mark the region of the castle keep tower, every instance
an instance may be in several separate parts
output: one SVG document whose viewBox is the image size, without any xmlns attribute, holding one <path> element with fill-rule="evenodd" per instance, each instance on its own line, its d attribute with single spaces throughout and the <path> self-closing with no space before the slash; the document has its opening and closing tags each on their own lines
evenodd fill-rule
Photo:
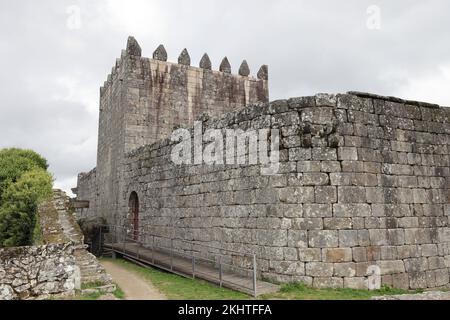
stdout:
<svg viewBox="0 0 450 320">
<path fill-rule="evenodd" d="M 207 53 L 202 57 L 199 68 L 191 66 L 191 59 L 186 48 L 181 53 L 177 63 L 167 62 L 167 52 L 161 44 L 153 54 L 153 59 L 142 57 L 141 47 L 133 37 L 129 37 L 126 49 L 122 53 L 104 84 L 100 89 L 100 105 L 97 168 L 88 174 L 80 174 L 78 186 L 85 185 L 78 189 L 78 198 L 90 201 L 90 211 L 95 211 L 97 216 L 109 217 L 116 212 L 121 180 L 121 165 L 125 154 L 141 146 L 147 145 L 170 136 L 174 128 L 182 126 L 190 126 L 200 115 L 205 113 L 211 116 L 217 116 L 259 102 L 268 102 L 268 73 L 267 66 L 262 66 L 255 78 L 251 77 L 248 63 L 244 60 L 237 75 L 231 74 L 231 67 L 227 58 L 223 59 L 218 71 L 212 70 L 212 65 Z M 84 193 L 89 189 L 89 194 Z"/>
</svg>

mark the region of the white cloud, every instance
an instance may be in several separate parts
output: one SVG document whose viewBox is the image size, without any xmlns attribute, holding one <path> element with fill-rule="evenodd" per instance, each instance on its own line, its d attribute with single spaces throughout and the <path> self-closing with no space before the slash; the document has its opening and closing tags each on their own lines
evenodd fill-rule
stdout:
<svg viewBox="0 0 450 320">
<path fill-rule="evenodd" d="M 422 75 L 418 77 L 411 77 L 407 78 L 406 83 L 398 90 L 398 94 L 409 98 L 410 99 L 439 104 L 444 102 L 445 106 L 450 106 L 450 63 L 445 65 L 439 66 L 438 71 L 433 73 Z"/>
</svg>

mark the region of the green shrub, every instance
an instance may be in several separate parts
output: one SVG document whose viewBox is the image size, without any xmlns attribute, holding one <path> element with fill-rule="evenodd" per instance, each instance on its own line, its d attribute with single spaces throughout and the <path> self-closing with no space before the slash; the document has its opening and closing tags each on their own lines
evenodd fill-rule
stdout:
<svg viewBox="0 0 450 320">
<path fill-rule="evenodd" d="M 52 176 L 46 171 L 47 165 L 47 161 L 35 152 L 29 150 L 9 149 L 0 150 L 0 247 L 5 246 L 19 246 L 32 244 L 36 228 L 37 216 L 38 204 L 52 196 Z"/>
<path fill-rule="evenodd" d="M 33 151 L 29 150 L 24 150 L 13 148 L 8 149 L 4 149 L 0 150 L 0 205 L 2 202 L 2 197 L 3 193 L 8 186 L 12 183 L 16 182 L 22 175 L 22 174 L 35 168 L 40 168 L 43 170 L 47 170 L 48 166 L 47 161 L 42 157 L 38 154 Z"/>
</svg>

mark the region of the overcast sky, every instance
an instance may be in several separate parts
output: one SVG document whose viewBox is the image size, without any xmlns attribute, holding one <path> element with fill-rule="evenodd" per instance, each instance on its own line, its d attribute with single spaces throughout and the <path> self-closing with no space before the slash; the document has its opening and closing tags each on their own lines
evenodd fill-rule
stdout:
<svg viewBox="0 0 450 320">
<path fill-rule="evenodd" d="M 81 1 L 49 0 L 0 0 L 0 147 L 17 147 L 34 149 L 47 158 L 56 180 L 56 186 L 68 190 L 76 185 L 76 173 L 93 169 L 96 163 L 99 88 L 125 45 L 128 35 L 134 35 L 143 49 L 143 55 L 149 57 L 160 43 L 164 44 L 169 54 L 169 60 L 174 62 L 183 48 L 187 47 L 196 66 L 203 52 L 208 52 L 216 70 L 223 56 L 228 56 L 235 73 L 242 59 L 247 59 L 254 75 L 261 64 L 269 64 L 271 100 L 324 92 L 336 93 L 357 90 L 437 103 L 446 106 L 450 106 L 450 2 L 446 0 L 327 1 L 205 0 L 156 1 L 142 0 Z"/>
</svg>

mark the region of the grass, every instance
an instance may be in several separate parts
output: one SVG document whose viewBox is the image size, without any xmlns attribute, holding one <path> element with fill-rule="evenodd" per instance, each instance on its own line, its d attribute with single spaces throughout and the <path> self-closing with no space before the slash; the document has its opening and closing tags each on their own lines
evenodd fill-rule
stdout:
<svg viewBox="0 0 450 320">
<path fill-rule="evenodd" d="M 81 289 L 83 290 L 88 289 L 94 289 L 98 287 L 104 286 L 104 282 L 103 284 L 101 281 L 98 281 L 94 282 L 84 283 L 81 285 Z"/>
<path fill-rule="evenodd" d="M 346 289 L 318 289 L 307 286 L 303 284 L 295 283 L 283 285 L 278 293 L 260 296 L 260 299 L 264 299 L 269 300 L 273 299 L 292 300 L 367 300 L 375 296 L 396 295 L 412 293 L 419 293 L 420 291 L 413 292 L 400 289 L 391 288 L 386 286 L 378 290 L 370 291 L 366 290 Z"/>
<path fill-rule="evenodd" d="M 139 275 L 143 278 L 149 281 L 169 299 L 172 300 L 241 300 L 250 299 L 250 296 L 242 293 L 213 285 L 202 280 L 195 280 L 186 278 L 152 268 L 145 268 L 134 264 L 125 260 L 119 259 L 108 259 L 104 258 L 103 260 L 113 262 L 122 267 Z"/>
<path fill-rule="evenodd" d="M 201 280 L 193 280 L 152 268 L 145 268 L 121 259 L 113 259 L 103 258 L 103 260 L 112 262 L 122 267 L 139 275 L 150 282 L 170 299 L 175 300 L 247 300 L 253 298 L 245 294 L 216 286 Z M 367 300 L 375 296 L 398 295 L 402 294 L 421 293 L 421 290 L 411 291 L 391 288 L 386 286 L 378 290 L 370 291 L 366 290 L 346 289 L 317 289 L 298 283 L 282 284 L 279 292 L 260 296 L 258 299 L 265 300 Z"/>
<path fill-rule="evenodd" d="M 76 295 L 76 300 L 96 300 L 100 298 L 100 297 L 105 294 L 98 292 L 91 292 L 93 293 L 81 294 Z M 81 290 L 91 289 L 95 289 L 99 287 L 104 286 L 104 283 L 97 281 L 98 282 L 83 283 L 81 286 Z M 116 284 L 115 283 L 116 288 L 114 292 L 111 293 L 116 297 L 116 298 L 121 300 L 125 299 L 125 294 L 121 288 Z"/>
<path fill-rule="evenodd" d="M 101 293 L 97 291 L 97 292 L 88 293 L 88 294 L 77 295 L 73 300 L 98 300 L 102 295 L 102 293 Z"/>
<path fill-rule="evenodd" d="M 117 299 L 124 300 L 125 298 L 125 294 L 121 288 L 116 284 L 116 289 L 113 293 L 113 294 Z"/>
</svg>

